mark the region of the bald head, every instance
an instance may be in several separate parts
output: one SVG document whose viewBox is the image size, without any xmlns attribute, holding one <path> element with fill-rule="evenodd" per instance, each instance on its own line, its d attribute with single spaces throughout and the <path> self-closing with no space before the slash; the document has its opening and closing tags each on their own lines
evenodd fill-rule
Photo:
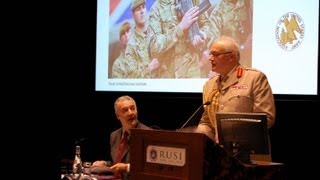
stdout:
<svg viewBox="0 0 320 180">
<path fill-rule="evenodd" d="M 219 47 L 221 51 L 226 52 L 232 52 L 236 54 L 237 56 L 237 60 L 240 61 L 240 53 L 239 46 L 235 40 L 231 38 L 226 36 L 221 36 L 223 37 L 220 37 L 216 39 L 215 40 L 213 44 L 214 47 L 214 45 Z"/>
<path fill-rule="evenodd" d="M 239 45 L 235 42 L 232 38 L 223 36 L 216 39 L 210 48 L 210 56 L 209 60 L 211 61 L 212 67 L 212 71 L 218 73 L 223 76 L 225 75 L 236 66 L 239 65 L 240 57 Z"/>
</svg>

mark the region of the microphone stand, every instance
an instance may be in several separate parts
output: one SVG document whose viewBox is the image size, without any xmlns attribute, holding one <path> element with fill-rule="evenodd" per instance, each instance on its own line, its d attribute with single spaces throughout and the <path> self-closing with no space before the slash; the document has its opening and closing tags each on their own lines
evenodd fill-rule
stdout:
<svg viewBox="0 0 320 180">
<path fill-rule="evenodd" d="M 207 102 L 198 107 L 198 108 L 190 117 L 181 127 L 179 130 L 179 131 L 183 131 L 181 130 L 188 124 L 190 120 L 194 118 L 194 117 L 199 111 L 203 106 L 208 105 L 212 102 L 207 101 Z"/>
</svg>

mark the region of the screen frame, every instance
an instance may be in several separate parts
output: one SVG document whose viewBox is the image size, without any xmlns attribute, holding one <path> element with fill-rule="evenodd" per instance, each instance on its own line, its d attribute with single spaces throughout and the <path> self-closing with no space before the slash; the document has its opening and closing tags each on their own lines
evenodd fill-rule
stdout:
<svg viewBox="0 0 320 180">
<path fill-rule="evenodd" d="M 275 95 L 279 95 L 280 99 L 316 99 L 314 98 L 318 99 L 319 93 L 319 74 L 318 72 L 317 87 L 317 94 L 311 94 L 305 93 L 307 94 L 303 94 L 297 93 L 299 94 L 283 93 L 274 92 Z M 129 92 L 127 93 L 133 92 L 133 93 L 137 92 L 141 93 L 150 92 L 147 90 L 142 90 L 140 91 L 136 90 L 125 89 L 125 87 L 119 90 L 110 89 L 106 90 L 100 90 L 95 88 L 97 87 L 94 87 L 97 92 L 101 91 L 102 92 L 112 92 L 110 93 L 117 92 L 125 92 L 123 93 Z M 191 92 L 188 91 L 184 92 L 177 92 L 180 93 L 186 94 L 189 93 L 193 93 L 190 95 L 194 95 L 196 93 L 202 93 L 200 92 Z M 291 70 L 291 71 L 287 73 L 282 73 L 285 74 L 289 74 L 289 76 L 290 76 L 296 72 L 298 71 Z M 168 92 L 166 91 L 163 92 L 159 91 L 151 91 L 151 93 L 156 93 L 163 94 Z M 283 86 L 284 88 L 291 89 L 296 89 L 294 88 L 288 88 Z M 319 63 L 317 63 L 318 69 L 319 71 Z M 97 31 L 95 35 L 97 36 L 98 32 Z M 275 86 L 273 86 L 271 87 L 275 89 Z M 96 31 L 98 27 L 96 25 Z M 268 75 L 269 78 L 268 72 L 265 73 Z M 303 86 L 299 86 L 299 88 L 301 87 L 305 87 Z M 97 10 L 98 9 L 95 9 L 95 13 Z M 295 79 L 297 78 L 293 78 L 291 79 Z M 95 82 L 96 83 L 95 86 L 98 84 Z M 98 6 L 98 2 L 97 5 L 95 6 Z M 95 17 L 96 19 L 98 18 L 96 17 Z M 97 39 L 94 40 L 97 41 Z M 96 52 L 95 52 L 96 54 L 98 53 Z M 280 70 L 283 71 L 283 70 L 284 69 Z M 96 79 L 96 78 L 97 77 L 93 78 Z M 296 76 L 299 77 L 301 76 Z M 293 80 L 296 81 L 298 80 Z"/>
<path fill-rule="evenodd" d="M 270 146 L 268 130 L 267 123 L 267 117 L 266 113 L 258 113 L 236 112 L 216 112 L 217 129 L 218 137 L 220 145 L 225 148 L 228 152 L 234 156 L 243 152 L 246 154 L 270 154 Z M 233 136 L 237 133 L 235 137 L 237 141 L 242 141 L 235 144 L 236 149 L 230 149 L 233 148 L 226 143 L 231 143 L 230 133 L 226 130 L 230 130 L 230 125 L 233 128 L 238 128 L 233 130 L 232 134 Z M 240 146 L 244 143 L 243 140 L 247 140 L 246 145 L 251 146 L 248 148 L 244 148 Z M 254 136 L 255 138 L 252 137 L 253 133 L 258 136 Z M 233 132 L 238 129 L 242 131 Z M 244 128 L 248 131 L 243 131 Z"/>
</svg>

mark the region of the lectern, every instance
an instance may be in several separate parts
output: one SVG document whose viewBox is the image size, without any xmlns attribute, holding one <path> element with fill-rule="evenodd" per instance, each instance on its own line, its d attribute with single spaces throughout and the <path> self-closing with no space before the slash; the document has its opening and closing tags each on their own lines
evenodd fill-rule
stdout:
<svg viewBox="0 0 320 180">
<path fill-rule="evenodd" d="M 228 156 L 226 151 L 203 134 L 192 132 L 171 131 L 163 130 L 154 130 L 132 129 L 131 132 L 131 154 L 130 179 L 135 180 L 147 179 L 156 180 L 164 179 L 173 180 L 192 180 L 211 179 L 211 177 L 216 177 L 223 173 L 225 178 L 227 176 L 241 175 L 245 167 L 236 159 Z"/>
</svg>

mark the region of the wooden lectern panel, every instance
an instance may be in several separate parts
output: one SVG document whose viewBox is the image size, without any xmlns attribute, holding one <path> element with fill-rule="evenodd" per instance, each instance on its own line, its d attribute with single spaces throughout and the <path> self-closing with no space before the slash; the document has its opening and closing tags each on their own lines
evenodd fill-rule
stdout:
<svg viewBox="0 0 320 180">
<path fill-rule="evenodd" d="M 160 179 L 184 180 L 193 179 L 203 179 L 205 168 L 206 170 L 205 152 L 207 144 L 213 142 L 203 134 L 198 133 L 156 130 L 131 129 L 131 138 L 130 143 L 132 143 L 130 152 L 131 154 L 130 179 L 134 180 L 149 179 L 155 180 Z"/>
<path fill-rule="evenodd" d="M 248 165 L 241 163 L 235 156 L 230 156 L 226 150 L 215 143 L 203 134 L 191 132 L 155 130 L 132 129 L 131 134 L 130 143 L 132 143 L 130 153 L 131 153 L 130 180 L 139 180 L 143 179 L 160 180 L 191 180 L 214 179 L 265 179 L 265 177 L 283 177 L 281 169 L 284 165 L 280 163 L 275 163 Z"/>
</svg>

